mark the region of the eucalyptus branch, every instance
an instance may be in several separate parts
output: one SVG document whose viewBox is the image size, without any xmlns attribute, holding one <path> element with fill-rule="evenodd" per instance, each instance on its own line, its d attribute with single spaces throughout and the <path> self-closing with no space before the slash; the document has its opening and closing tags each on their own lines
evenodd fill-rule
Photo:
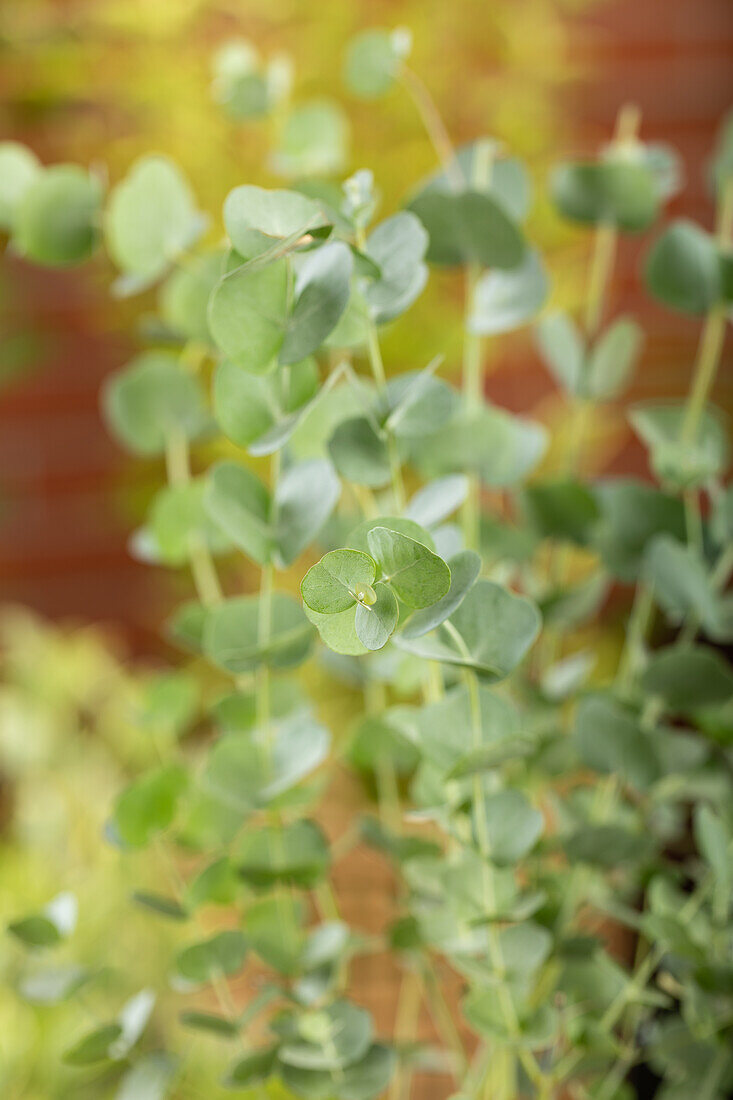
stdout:
<svg viewBox="0 0 733 1100">
<path fill-rule="evenodd" d="M 211 249 L 199 241 L 205 221 L 182 172 L 165 157 L 142 158 L 107 196 L 98 177 L 69 165 L 44 168 L 23 147 L 0 145 L 0 211 L 15 250 L 46 267 L 79 264 L 103 242 L 126 294 L 159 285 L 157 339 L 106 384 L 102 404 L 112 432 L 132 454 L 165 461 L 169 484 L 156 495 L 132 544 L 141 557 L 174 568 L 190 565 L 196 593 L 171 619 L 170 637 L 198 658 L 141 693 L 140 720 L 158 754 L 122 789 L 111 811 L 108 837 L 129 851 L 159 850 L 172 865 L 171 895 L 140 891 L 137 906 L 196 934 L 169 962 L 180 988 L 210 989 L 223 1014 L 183 1013 L 186 1025 L 236 1041 L 240 1049 L 225 1078 L 234 1089 L 351 1100 L 409 1100 L 414 1062 L 394 1045 L 414 1041 L 423 999 L 440 1036 L 460 1097 L 514 1100 L 525 1086 L 539 1099 L 614 1095 L 646 1052 L 635 1032 L 661 1001 L 649 984 L 658 968 L 680 1007 L 660 1018 L 648 1046 L 665 1079 L 693 1095 L 713 1092 L 731 1068 L 722 1040 L 729 1020 L 725 926 L 732 900 L 729 760 L 725 740 L 733 680 L 721 654 L 731 629 L 724 589 L 731 567 L 731 498 L 717 416 L 697 439 L 718 369 L 730 294 L 731 156 L 724 139 L 713 168 L 721 200 L 717 238 L 687 223 L 671 224 L 651 246 L 645 276 L 650 292 L 669 307 L 706 317 L 687 404 L 634 407 L 629 416 L 659 481 L 578 478 L 592 402 L 618 398 L 639 354 L 639 327 L 623 317 L 604 324 L 618 238 L 651 228 L 680 176 L 673 151 L 641 142 L 636 108 L 621 110 L 612 144 L 596 157 L 557 166 L 551 197 L 562 217 L 596 230 L 582 330 L 566 314 L 545 314 L 536 326 L 542 358 L 575 405 L 564 479 L 542 475 L 543 427 L 484 402 L 482 339 L 519 329 L 541 310 L 550 282 L 525 232 L 530 180 L 518 160 L 496 159 L 488 138 L 456 151 L 426 86 L 405 63 L 409 35 L 377 30 L 357 36 L 345 61 L 346 80 L 354 94 L 373 99 L 401 82 L 419 111 L 443 169 L 408 191 L 407 207 L 371 227 L 377 204 L 372 173 L 362 170 L 345 182 L 342 200 L 313 181 L 301 189 L 236 186 L 224 202 L 225 245 Z M 376 778 L 380 821 L 359 834 L 395 858 L 401 920 L 377 938 L 346 927 L 328 872 L 358 842 L 353 822 L 331 848 L 315 814 L 315 771 L 329 759 L 330 736 L 296 675 L 319 644 L 334 652 L 333 675 L 363 686 L 364 711 L 352 751 Z M 378 332 L 408 311 L 427 283 L 430 263 L 466 273 L 462 392 L 437 375 L 441 359 L 388 381 Z M 277 123 L 275 166 L 292 179 L 317 173 L 321 128 L 300 122 L 283 69 L 264 72 L 241 43 L 216 74 L 217 95 L 248 96 Z M 564 632 L 588 625 L 612 581 L 636 586 L 615 682 L 589 685 L 587 653 L 554 662 Z M 388 945 L 405 963 L 395 1035 L 379 1040 L 369 1012 L 352 1000 L 351 956 Z M 102 1062 L 125 1071 L 151 1011 L 146 990 L 66 1051 L 73 1066 Z M 75 906 L 62 894 L 8 928 L 25 947 L 52 948 L 70 937 Z M 628 975 L 611 965 L 597 931 L 608 909 L 638 929 L 636 960 Z M 237 553 L 261 571 L 257 592 L 224 595 L 213 559 Z M 537 651 L 551 667 L 506 689 L 541 633 L 540 607 L 504 583 L 524 573 L 539 591 L 547 626 Z M 229 984 L 253 955 L 268 975 L 263 994 L 237 1015 Z M 515 495 L 515 522 L 481 514 L 481 483 Z M 38 972 L 25 987 L 63 1001 L 79 978 Z M 225 458 L 192 477 L 190 452 L 217 432 Z M 571 543 L 596 557 L 590 581 L 566 587 Z M 680 630 L 674 643 L 651 648 L 652 615 Z M 374 386 L 360 383 L 347 360 L 365 344 Z M 461 977 L 461 1017 L 445 997 L 444 968 Z M 196 871 L 182 873 L 164 843 L 196 854 Z M 526 565 L 550 542 L 546 584 Z M 663 1036 L 671 1017 L 680 1035 L 675 1061 Z M 234 688 L 212 703 L 209 687 L 225 675 Z M 161 1024 L 155 1041 L 172 1050 L 182 1043 Z M 184 738 L 203 716 L 214 737 Z M 301 571 L 299 598 L 286 589 L 291 566 Z M 460 1036 L 465 1025 L 478 1041 L 470 1061 Z M 694 855 L 682 866 L 669 855 L 678 843 Z M 269 458 L 269 480 L 244 458 Z M 429 833 L 409 835 L 408 819 L 429 823 Z M 684 873 L 696 887 L 687 902 L 678 888 Z M 216 670 L 198 683 L 202 660 Z M 250 1026 L 261 1012 L 266 1036 Z"/>
</svg>

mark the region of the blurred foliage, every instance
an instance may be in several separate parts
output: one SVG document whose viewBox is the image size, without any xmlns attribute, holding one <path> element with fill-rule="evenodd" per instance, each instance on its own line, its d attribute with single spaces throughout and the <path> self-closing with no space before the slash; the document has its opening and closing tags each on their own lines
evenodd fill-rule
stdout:
<svg viewBox="0 0 733 1100">
<path fill-rule="evenodd" d="M 39 1008 L 17 997 L 17 987 L 39 968 L 12 936 L 0 937 L 0 1094 L 7 1100 L 54 1100 L 69 1096 L 102 1098 L 114 1095 L 117 1078 L 98 1072 L 81 1081 L 76 1070 L 62 1066 L 61 1055 L 80 1033 L 79 996 L 91 1024 L 134 989 L 167 988 L 166 969 L 177 926 L 148 918 L 130 903 L 130 893 L 143 881 L 153 886 L 165 872 L 155 851 L 125 859 L 104 837 L 105 824 L 116 794 L 124 783 L 157 760 L 156 739 L 169 738 L 173 731 L 153 704 L 165 694 L 170 701 L 171 676 L 154 670 L 134 670 L 103 632 L 91 627 L 57 628 L 20 609 L 5 609 L 0 620 L 0 923 L 4 927 L 21 912 L 37 908 L 64 890 L 74 893 L 82 915 L 74 940 L 73 964 L 88 968 L 95 980 L 72 1001 Z M 215 1074 L 208 1059 L 217 1046 L 209 1040 L 198 1040 L 183 1076 L 180 1095 L 192 1095 L 205 1082 L 209 1097 Z M 155 1010 L 164 1029 L 178 1013 L 173 990 Z M 67 947 L 58 949 L 55 966 L 73 963 Z"/>
<path fill-rule="evenodd" d="M 563 110 L 562 93 L 581 76 L 570 51 L 574 15 L 598 0 L 499 0 L 460 0 L 451 6 L 432 0 L 325 0 L 317 7 L 302 0 L 69 0 L 6 0 L 0 13 L 0 133 L 26 141 L 46 161 L 94 161 L 103 154 L 114 183 L 137 156 L 154 150 L 171 155 L 191 180 L 203 209 L 215 211 L 221 194 L 242 181 L 272 186 L 274 132 L 283 130 L 283 113 L 242 121 L 217 107 L 213 63 L 218 50 L 233 38 L 249 40 L 263 58 L 281 64 L 289 56 L 294 69 L 294 105 L 332 96 L 347 110 L 350 131 L 349 154 L 340 176 L 366 163 L 373 168 L 384 215 L 396 208 L 404 178 L 417 178 L 434 168 L 434 154 L 410 100 L 394 89 L 375 111 L 344 91 L 340 60 L 349 37 L 365 25 L 409 25 L 414 31 L 413 63 L 427 78 L 457 144 L 476 133 L 491 133 L 529 163 L 536 179 L 544 175 L 554 149 L 569 146 L 571 124 Z M 458 358 L 460 293 L 454 274 L 438 278 L 420 301 L 408 341 L 398 325 L 386 338 L 387 358 L 399 364 L 427 359 L 439 332 L 444 345 L 447 324 L 454 322 L 446 361 Z M 533 234 L 546 252 L 582 239 L 561 226 L 545 199 L 533 209 Z M 578 267 L 573 262 L 559 275 L 558 298 L 566 302 Z M 108 323 L 118 330 L 122 306 L 114 310 Z M 221 232 L 221 224 L 212 222 L 212 239 Z"/>
</svg>

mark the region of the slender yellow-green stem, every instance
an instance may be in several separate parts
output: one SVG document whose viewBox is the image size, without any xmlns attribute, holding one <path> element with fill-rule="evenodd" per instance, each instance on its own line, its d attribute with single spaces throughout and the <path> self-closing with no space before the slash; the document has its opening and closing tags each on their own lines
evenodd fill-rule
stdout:
<svg viewBox="0 0 733 1100">
<path fill-rule="evenodd" d="M 413 1042 L 416 1036 L 422 992 L 419 972 L 410 968 L 403 975 L 399 993 L 394 1031 L 396 1041 L 406 1043 Z M 411 1094 L 412 1076 L 412 1069 L 400 1059 L 389 1089 L 389 1100 L 409 1100 Z"/>
<path fill-rule="evenodd" d="M 426 86 L 417 74 L 404 64 L 400 69 L 399 78 L 410 96 L 416 108 L 437 156 L 443 167 L 450 185 L 456 190 L 460 189 L 464 182 L 456 159 L 453 145 L 440 113 Z"/>
<path fill-rule="evenodd" d="M 466 273 L 463 361 L 463 380 L 464 398 L 467 410 L 474 411 L 480 408 L 483 398 L 484 382 L 482 364 L 482 345 L 480 335 L 470 331 L 469 324 L 476 286 L 480 277 L 480 268 L 478 264 L 470 263 Z M 462 522 L 465 544 L 470 548 L 477 548 L 480 540 L 480 479 L 476 473 L 470 473 L 467 496 L 462 509 Z"/>
<path fill-rule="evenodd" d="M 465 406 L 469 414 L 478 412 L 483 405 L 485 384 L 481 336 L 471 330 L 471 316 L 473 311 L 476 288 L 481 275 L 481 268 L 478 263 L 472 262 L 467 265 L 463 329 L 463 364 L 462 369 Z M 464 537 L 467 547 L 478 549 L 480 542 L 481 489 L 480 476 L 475 471 L 469 475 L 468 494 L 462 510 L 462 518 Z M 491 173 L 493 151 L 490 142 L 485 140 L 477 143 L 474 152 L 471 183 L 476 189 L 485 189 L 488 185 Z"/>
<path fill-rule="evenodd" d="M 436 1027 L 453 1053 L 455 1061 L 455 1077 L 459 1085 L 464 1080 L 468 1067 L 468 1060 L 463 1043 L 455 1023 L 454 1016 L 445 998 L 440 982 L 427 955 L 422 964 L 422 977 L 428 1009 Z"/>
<path fill-rule="evenodd" d="M 386 443 L 390 467 L 392 490 L 397 508 L 400 512 L 404 510 L 406 502 L 406 497 L 402 474 L 401 465 L 394 435 L 389 428 L 385 429 Z M 386 385 L 386 379 L 378 336 L 374 322 L 370 320 L 367 324 L 369 359 L 373 375 L 379 392 L 383 393 Z"/>
<path fill-rule="evenodd" d="M 724 339 L 727 320 L 727 306 L 716 304 L 708 313 L 701 336 L 696 364 L 682 427 L 681 441 L 690 445 L 695 439 L 700 420 L 717 375 Z M 733 180 L 728 180 L 719 201 L 717 237 L 721 246 L 726 247 L 730 242 L 733 225 Z"/>
<path fill-rule="evenodd" d="M 654 609 L 654 600 L 652 586 L 641 581 L 637 586 L 631 611 L 626 628 L 626 638 L 619 663 L 615 684 L 618 691 L 622 694 L 628 691 L 643 655 L 645 639 L 650 625 Z"/>
<path fill-rule="evenodd" d="M 189 541 L 188 554 L 192 576 L 199 600 L 206 606 L 213 606 L 222 601 L 222 592 L 215 565 L 209 550 L 202 539 L 196 535 L 192 535 Z M 174 429 L 169 434 L 166 441 L 166 465 L 168 481 L 171 486 L 181 486 L 190 482 L 190 470 L 188 444 L 185 435 L 180 430 Z"/>
<path fill-rule="evenodd" d="M 471 181 L 465 180 L 455 155 L 455 150 L 441 115 L 425 84 L 411 69 L 403 65 L 400 71 L 400 78 L 416 108 L 439 161 L 442 165 L 449 185 L 458 192 L 469 181 L 473 187 L 479 188 L 487 186 L 491 168 L 492 147 L 490 142 L 478 142 L 474 155 Z M 467 266 L 466 279 L 464 329 L 463 376 L 464 396 L 468 409 L 476 409 L 483 400 L 484 381 L 482 369 L 481 336 L 470 331 L 468 322 L 473 306 L 474 293 L 481 271 L 479 264 L 472 263 Z M 468 547 L 478 547 L 480 533 L 480 484 L 476 475 L 470 477 L 467 498 L 461 511 L 465 542 Z"/>
<path fill-rule="evenodd" d="M 477 842 L 482 859 L 481 875 L 483 899 L 487 915 L 496 911 L 496 896 L 491 857 L 491 848 L 486 816 L 484 787 L 481 775 L 477 773 L 473 778 L 473 804 Z M 493 924 L 489 923 L 487 927 L 487 944 L 490 961 L 498 977 L 497 996 L 508 1031 L 516 1037 L 519 1033 L 519 1025 L 515 1006 L 509 990 L 503 979 L 504 962 L 499 936 Z M 482 721 L 478 678 L 472 670 L 467 670 L 465 680 L 469 696 L 473 747 L 478 750 L 482 743 Z M 529 1078 L 537 1088 L 540 1094 L 548 1098 L 552 1096 L 552 1084 L 531 1052 L 520 1047 L 517 1056 Z M 509 1090 L 506 1095 L 512 1096 L 515 1085 L 515 1069 L 513 1057 L 505 1068 L 502 1075 Z"/>
<path fill-rule="evenodd" d="M 366 321 L 367 346 L 370 368 L 379 394 L 383 394 L 386 386 L 386 378 L 377 329 L 373 320 L 370 316 Z M 385 440 L 390 468 L 392 490 L 396 506 L 399 511 L 405 510 L 406 498 L 400 462 L 395 439 L 393 433 L 387 428 L 385 432 Z M 364 231 L 360 228 L 357 232 L 356 238 L 358 247 L 363 249 L 365 241 Z"/>
</svg>

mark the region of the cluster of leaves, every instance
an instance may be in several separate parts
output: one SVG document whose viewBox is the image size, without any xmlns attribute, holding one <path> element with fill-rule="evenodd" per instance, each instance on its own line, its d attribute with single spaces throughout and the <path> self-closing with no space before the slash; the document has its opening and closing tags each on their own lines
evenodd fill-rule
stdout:
<svg viewBox="0 0 733 1100">
<path fill-rule="evenodd" d="M 651 293 L 669 307 L 704 316 L 705 331 L 688 401 L 636 406 L 629 414 L 659 482 L 583 479 L 575 454 L 560 477 L 537 472 L 548 441 L 543 426 L 486 403 L 480 339 L 533 323 L 549 297 L 550 279 L 523 226 L 532 199 L 526 170 L 487 138 L 454 152 L 407 59 L 406 33 L 373 31 L 353 42 L 344 71 L 352 92 L 372 99 L 399 83 L 413 95 L 442 159 L 440 171 L 407 193 L 403 209 L 372 227 L 378 202 L 370 172 L 360 171 L 339 188 L 314 180 L 289 192 L 241 185 L 223 203 L 224 244 L 197 247 L 205 221 L 181 172 L 163 157 L 144 158 L 106 197 L 99 182 L 79 168 L 41 168 L 25 149 L 4 146 L 0 209 L 15 248 L 39 264 L 77 263 L 103 239 L 128 291 L 159 285 L 157 340 L 106 385 L 103 405 L 113 433 L 133 454 L 165 457 L 168 476 L 132 546 L 151 563 L 191 567 L 197 593 L 169 622 L 169 636 L 234 681 L 211 708 L 212 739 L 177 745 L 119 796 L 110 818 L 108 839 L 124 851 L 172 847 L 171 890 L 139 891 L 137 905 L 190 929 L 191 940 L 172 961 L 174 985 L 184 991 L 210 986 L 219 1010 L 186 1010 L 181 1023 L 241 1045 L 225 1077 L 233 1089 L 317 1100 L 369 1100 L 395 1079 L 407 1088 L 417 1057 L 412 1035 L 378 1042 L 370 1014 L 348 998 L 348 960 L 370 944 L 341 920 L 327 878 L 333 854 L 314 813 L 332 738 L 290 672 L 310 659 L 319 636 L 333 676 L 363 689 L 366 711 L 352 739 L 352 762 L 377 777 L 382 815 L 363 824 L 362 839 L 395 861 L 406 903 L 387 938 L 439 1020 L 458 1097 L 557 1097 L 570 1082 L 578 1096 L 623 1097 L 630 1067 L 644 1060 L 664 1079 L 664 1097 L 723 1096 L 733 1080 L 730 912 L 733 885 L 730 746 L 733 676 L 715 644 L 730 640 L 731 492 L 723 486 L 729 456 L 724 420 L 708 403 L 730 305 L 731 133 L 724 132 L 713 173 L 721 214 L 716 238 L 685 222 L 668 225 L 647 254 L 646 280 Z M 631 317 L 604 318 L 617 236 L 650 230 L 681 180 L 673 151 L 641 142 L 634 111 L 625 111 L 612 144 L 593 160 L 560 165 L 550 184 L 559 214 L 596 234 L 584 325 L 563 313 L 543 311 L 535 327 L 538 349 L 578 416 L 622 393 L 639 356 L 642 332 Z M 378 331 L 404 314 L 422 291 L 431 264 L 467 271 L 463 392 L 438 376 L 441 359 L 386 380 Z M 173 1085 L 175 1062 L 143 1041 L 152 1002 L 144 991 L 67 1051 L 72 1064 L 130 1062 L 118 1096 L 162 1097 Z M 594 678 L 595 653 L 577 648 L 573 632 L 596 617 L 614 581 L 636 592 L 619 673 L 611 683 Z M 242 51 L 221 61 L 221 87 L 250 115 L 268 82 Z M 10 927 L 30 948 L 49 946 L 69 933 L 66 898 Z M 214 562 L 238 551 L 262 570 L 257 594 L 225 595 Z M 443 1001 L 435 966 L 442 959 L 461 977 L 468 1047 Z M 632 930 L 638 957 L 631 971 L 605 949 L 602 930 L 609 919 Z M 254 960 L 271 974 L 247 1006 L 236 1005 L 229 985 Z M 316 544 L 322 556 L 303 575 L 299 600 L 273 580 Z M 227 457 L 192 476 L 189 449 L 214 438 Z M 576 547 L 594 563 L 580 584 L 567 568 Z M 502 513 L 482 508 L 484 487 L 502 494 Z M 195 856 L 195 873 L 180 877 L 182 854 Z M 406 780 L 410 809 L 402 805 L 398 778 Z M 218 906 L 218 932 L 205 930 Z"/>
</svg>

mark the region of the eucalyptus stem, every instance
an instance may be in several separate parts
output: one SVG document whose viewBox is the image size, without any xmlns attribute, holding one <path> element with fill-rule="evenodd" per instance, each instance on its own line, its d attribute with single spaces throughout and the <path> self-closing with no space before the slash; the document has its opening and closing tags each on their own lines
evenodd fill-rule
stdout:
<svg viewBox="0 0 733 1100">
<path fill-rule="evenodd" d="M 681 438 L 682 443 L 690 444 L 695 440 L 700 420 L 717 375 L 724 341 L 728 310 L 726 304 L 715 304 L 708 313 L 701 335 L 697 360 L 682 427 Z M 725 248 L 730 242 L 733 225 L 733 177 L 724 186 L 719 204 L 717 237 L 720 245 Z"/>
<path fill-rule="evenodd" d="M 472 263 L 467 267 L 466 276 L 464 330 L 463 373 L 464 398 L 467 410 L 474 411 L 480 408 L 483 398 L 484 381 L 482 367 L 482 351 L 481 336 L 470 331 L 468 326 L 476 288 L 480 275 L 480 268 L 478 264 Z M 462 520 L 465 543 L 468 548 L 477 548 L 480 540 L 480 483 L 479 476 L 472 472 L 469 476 L 468 492 L 462 511 Z"/>
<path fill-rule="evenodd" d="M 395 439 L 393 434 L 387 426 L 385 430 L 385 439 L 390 468 L 392 489 L 397 509 L 403 512 L 406 502 L 406 498 L 400 462 Z M 370 316 L 366 323 L 368 355 L 372 374 L 379 394 L 383 394 L 386 387 L 386 378 L 376 325 Z"/>
<path fill-rule="evenodd" d="M 400 988 L 394 1031 L 395 1039 L 407 1042 L 415 1037 L 418 1022 L 421 999 L 421 986 L 419 974 L 413 970 L 408 970 L 403 976 Z M 408 1100 L 411 1094 L 412 1070 L 409 1066 L 405 1067 L 401 1059 L 399 1060 L 397 1069 L 391 1082 L 389 1093 L 389 1100 Z"/>
<path fill-rule="evenodd" d="M 482 860 L 481 878 L 484 903 L 487 915 L 496 912 L 496 895 L 491 857 L 491 848 L 487 825 L 485 795 L 481 774 L 477 773 L 472 778 L 472 791 L 476 836 Z M 508 1031 L 514 1035 L 519 1035 L 519 1023 L 511 994 L 503 979 L 504 963 L 500 940 L 494 925 L 490 922 L 487 926 L 487 944 L 490 961 L 498 977 L 498 995 L 500 1006 Z M 466 673 L 465 679 L 469 697 L 473 749 L 479 749 L 482 743 L 482 728 L 481 707 L 478 680 L 476 673 L 469 669 Z M 532 1053 L 520 1047 L 517 1056 L 529 1078 L 547 1096 L 548 1079 Z M 506 1074 L 510 1077 L 509 1086 L 513 1088 L 513 1067 L 506 1070 Z"/>
<path fill-rule="evenodd" d="M 206 606 L 213 606 L 221 602 L 223 596 L 216 568 L 207 546 L 199 536 L 194 535 L 189 538 L 188 554 L 192 577 L 199 600 Z M 188 443 L 184 434 L 180 429 L 175 428 L 170 431 L 166 439 L 165 457 L 168 483 L 173 487 L 183 486 L 189 483 L 191 478 Z"/>
<path fill-rule="evenodd" d="M 463 385 L 466 408 L 469 413 L 477 413 L 483 405 L 485 384 L 483 365 L 481 336 L 471 330 L 470 322 L 477 285 L 481 275 L 481 269 L 478 263 L 472 262 L 467 265 L 463 329 L 464 333 L 463 360 Z M 480 543 L 481 484 L 478 472 L 472 472 L 469 477 L 468 493 L 462 512 L 464 536 L 467 547 L 477 549 Z M 478 190 L 485 189 L 489 184 L 492 162 L 492 150 L 488 141 L 477 142 L 473 159 L 471 185 Z"/>
<path fill-rule="evenodd" d="M 643 655 L 645 640 L 654 609 L 653 587 L 642 580 L 637 586 L 626 630 L 626 638 L 619 662 L 615 683 L 617 691 L 621 694 L 625 694 L 631 685 L 640 660 Z"/>
<path fill-rule="evenodd" d="M 456 1063 L 456 1071 L 454 1075 L 458 1084 L 463 1080 L 468 1069 L 468 1060 L 464 1046 L 454 1020 L 453 1014 L 446 1000 L 439 980 L 430 959 L 426 956 L 423 962 L 422 976 L 425 992 L 425 999 L 436 1027 L 453 1052 Z"/>
<path fill-rule="evenodd" d="M 444 169 L 448 180 L 453 190 L 459 190 L 464 183 L 460 168 L 456 160 L 454 148 L 449 134 L 438 109 L 428 89 L 418 75 L 406 65 L 401 65 L 399 77 L 415 106 L 438 158 Z"/>
</svg>

